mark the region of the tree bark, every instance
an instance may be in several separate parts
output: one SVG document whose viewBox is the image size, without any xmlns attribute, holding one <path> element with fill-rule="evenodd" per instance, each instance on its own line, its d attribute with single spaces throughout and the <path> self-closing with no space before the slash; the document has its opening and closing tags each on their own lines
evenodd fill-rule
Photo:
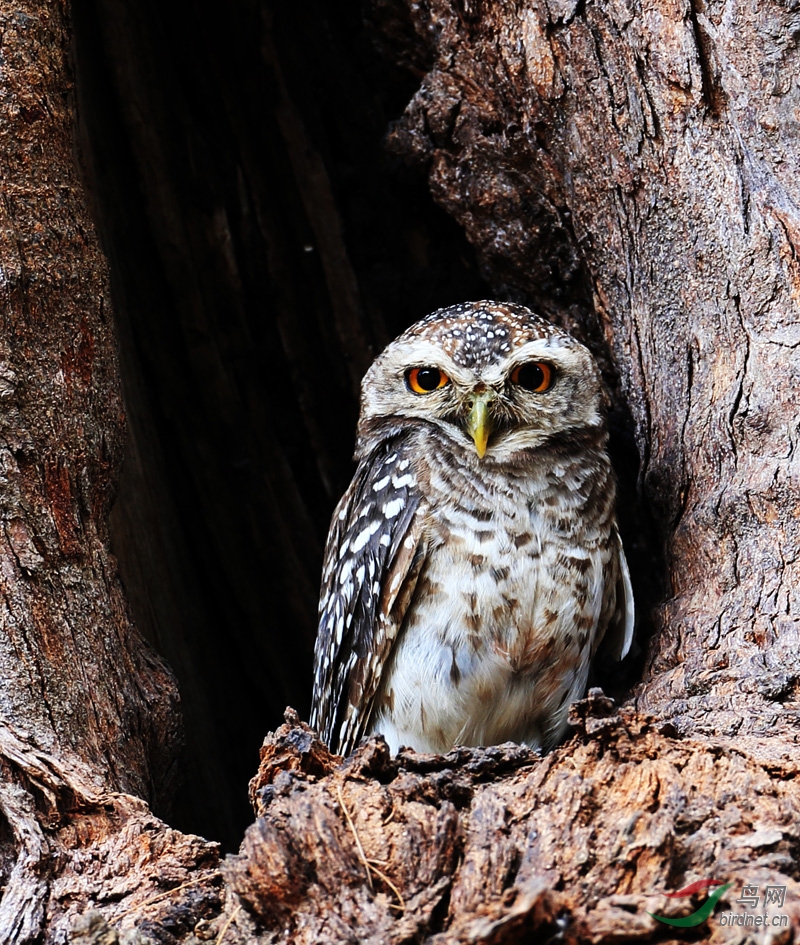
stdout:
<svg viewBox="0 0 800 945">
<path fill-rule="evenodd" d="M 800 932 L 798 730 L 796 363 L 799 311 L 795 13 L 785 6 L 593 3 L 374 0 L 369 15 L 380 45 L 422 83 L 388 139 L 391 149 L 427 172 L 432 195 L 463 227 L 496 294 L 537 306 L 581 335 L 597 352 L 612 388 L 624 511 L 633 504 L 637 471 L 642 505 L 627 521 L 626 545 L 636 563 L 646 667 L 619 706 L 596 689 L 573 709 L 574 735 L 544 759 L 516 745 L 390 758 L 380 738 L 368 739 L 349 760 L 334 757 L 293 712 L 266 742 L 250 794 L 257 818 L 237 854 L 220 863 L 217 845 L 172 829 L 149 812 L 173 790 L 179 734 L 173 677 L 134 630 L 108 547 L 107 517 L 120 467 L 124 427 L 106 274 L 73 165 L 68 10 L 56 2 L 0 7 L 3 37 L 0 264 L 4 309 L 0 356 L 3 473 L 0 824 L 0 937 L 9 942 L 88 943 L 304 942 L 459 943 L 662 941 L 671 933 L 648 914 L 684 915 L 690 908 L 665 894 L 704 877 L 733 882 L 718 911 L 737 912 L 743 884 L 786 886 L 786 921 L 770 940 L 787 943 Z M 76 5 L 84 36 L 109 51 L 117 102 L 102 99 L 87 47 L 78 42 L 88 175 L 115 272 L 128 399 L 137 436 L 116 526 L 132 599 L 191 680 L 190 703 L 218 732 L 195 741 L 198 755 L 237 725 L 203 704 L 200 665 L 215 658 L 191 651 L 192 629 L 224 613 L 242 673 L 262 674 L 287 698 L 306 684 L 301 658 L 314 606 L 315 521 L 347 467 L 340 435 L 369 346 L 422 312 L 377 317 L 379 292 L 351 257 L 334 145 L 308 117 L 320 86 L 307 85 L 302 42 L 326 49 L 312 27 L 291 45 L 291 15 L 242 3 L 224 24 L 111 0 Z M 230 152 L 198 141 L 164 77 L 191 74 L 224 117 Z M 272 393 L 254 381 L 266 363 L 289 382 L 286 429 L 270 429 Z M 237 93 L 249 83 L 267 90 L 269 133 L 261 139 Z M 177 67 L 152 35 L 186 24 L 197 31 Z M 741 941 L 741 930 L 713 918 L 690 933 L 693 941 Z M 237 615 L 259 613 L 272 634 L 252 648 Z M 124 155 L 140 175 L 127 191 L 104 158 Z M 226 200 L 197 200 L 230 163 Z M 121 138 L 105 143 L 98 129 L 117 106 Z M 261 472 L 243 479 L 230 471 L 231 449 Z M 269 186 L 282 168 L 294 184 L 283 204 Z M 240 365 L 252 337 L 264 342 L 249 371 Z M 659 528 L 661 551 L 648 545 L 647 508 Z M 306 269 L 294 252 L 307 239 L 317 257 Z M 232 524 L 242 503 L 254 512 L 242 532 Z M 213 61 L 220 85 L 196 78 Z M 638 447 L 638 471 L 624 447 L 627 435 Z M 252 582 L 261 573 L 272 582 L 265 598 Z M 114 216 L 114 194 L 136 240 Z M 648 608 L 658 585 L 667 587 L 666 601 Z M 257 277 L 259 253 L 269 261 L 266 281 Z M 269 317 L 253 336 L 259 302 Z"/>
<path fill-rule="evenodd" d="M 409 9 L 415 35 L 431 37 L 433 65 L 391 138 L 396 150 L 427 164 L 432 193 L 460 221 L 485 261 L 509 290 L 553 308 L 553 298 L 573 303 L 567 316 L 584 326 L 598 316 L 634 423 L 641 460 L 640 480 L 663 534 L 668 596 L 655 616 L 647 669 L 636 699 L 640 709 L 671 719 L 681 732 L 725 736 L 758 757 L 781 757 L 796 744 L 798 728 L 798 495 L 796 391 L 800 277 L 797 261 L 799 188 L 796 108 L 796 14 L 782 5 L 655 3 L 439 3 Z"/>
<path fill-rule="evenodd" d="M 108 546 L 107 519 L 121 460 L 124 422 L 104 259 L 99 252 L 74 162 L 72 85 L 67 60 L 69 37 L 62 5 L 21 4 L 0 7 L 3 59 L 2 93 L 0 239 L 2 327 L 0 334 L 0 395 L 3 404 L 0 446 L 3 497 L 0 536 L 0 706 L 0 799 L 4 896 L 0 905 L 0 927 L 5 941 L 39 941 L 46 919 L 51 880 L 62 872 L 60 861 L 69 847 L 72 857 L 96 834 L 116 791 L 135 794 L 157 805 L 166 803 L 174 787 L 176 750 L 181 742 L 174 677 L 134 630 Z"/>
</svg>

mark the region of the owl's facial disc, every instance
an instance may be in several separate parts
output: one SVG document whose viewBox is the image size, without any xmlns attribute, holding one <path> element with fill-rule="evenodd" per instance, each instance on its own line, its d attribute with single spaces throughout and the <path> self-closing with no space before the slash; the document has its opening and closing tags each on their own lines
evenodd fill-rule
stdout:
<svg viewBox="0 0 800 945">
<path fill-rule="evenodd" d="M 471 438 L 474 443 L 478 457 L 482 460 L 485 455 L 489 438 L 497 425 L 493 416 L 493 403 L 497 398 L 496 392 L 480 384 L 464 398 L 462 411 L 457 422 Z M 408 390 L 416 395 L 424 397 L 442 389 L 451 383 L 450 377 L 438 367 L 428 366 L 408 368 L 405 373 L 405 383 Z"/>
<path fill-rule="evenodd" d="M 376 424 L 385 424 L 387 429 L 396 429 L 396 423 L 421 423 L 438 429 L 450 449 L 456 446 L 481 462 L 494 465 L 529 461 L 530 453 L 548 443 L 554 436 L 569 437 L 570 433 L 603 426 L 600 374 L 588 350 L 566 334 L 537 320 L 530 312 L 517 324 L 510 313 L 509 321 L 484 319 L 480 310 L 473 320 L 440 325 L 435 319 L 419 322 L 389 345 L 373 363 L 363 381 L 357 457 L 372 440 Z"/>
</svg>

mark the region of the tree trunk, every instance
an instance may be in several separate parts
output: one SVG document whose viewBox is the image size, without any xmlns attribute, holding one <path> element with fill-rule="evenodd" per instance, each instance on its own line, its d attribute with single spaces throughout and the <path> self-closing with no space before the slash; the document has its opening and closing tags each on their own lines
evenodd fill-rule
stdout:
<svg viewBox="0 0 800 945">
<path fill-rule="evenodd" d="M 120 463 L 124 428 L 105 264 L 97 246 L 74 165 L 72 87 L 66 60 L 69 39 L 60 5 L 20 4 L 0 6 L 3 47 L 0 234 L 3 318 L 0 340 L 0 396 L 3 402 L 1 455 L 3 492 L 0 561 L 2 644 L 0 651 L 0 742 L 3 898 L 0 904 L 0 928 L 10 941 L 32 941 L 41 935 L 50 882 L 67 847 L 84 846 L 95 832 L 109 792 L 130 792 L 159 805 L 167 801 L 174 786 L 179 731 L 175 679 L 134 630 L 108 548 L 107 518 Z"/>
<path fill-rule="evenodd" d="M 782 757 L 798 739 L 798 505 L 796 351 L 800 338 L 798 245 L 800 194 L 796 109 L 796 13 L 781 5 L 659 3 L 464 4 L 435 2 L 410 14 L 417 36 L 433 36 L 432 67 L 391 138 L 395 149 L 427 164 L 433 194 L 463 224 L 488 267 L 499 274 L 506 289 L 547 305 L 560 296 L 573 304 L 567 316 L 584 326 L 598 316 L 635 426 L 644 492 L 662 530 L 669 596 L 655 615 L 648 666 L 636 699 L 638 708 L 672 720 L 679 732 L 734 737 L 738 747 L 765 759 Z"/>
<path fill-rule="evenodd" d="M 584 337 L 600 357 L 613 394 L 626 547 L 638 566 L 637 594 L 646 664 L 620 706 L 596 690 L 573 710 L 574 737 L 542 759 L 517 745 L 392 758 L 375 738 L 342 763 L 293 715 L 265 743 L 251 794 L 257 817 L 238 853 L 219 866 L 216 846 L 156 821 L 144 802 L 165 803 L 173 787 L 178 733 L 173 678 L 134 631 L 108 549 L 107 517 L 120 466 L 123 424 L 105 272 L 73 168 L 69 25 L 62 3 L 1 7 L 3 46 L 2 358 L 4 527 L 0 535 L 4 621 L 0 795 L 3 880 L 0 931 L 8 942 L 113 942 L 135 927 L 142 942 L 471 942 L 663 940 L 670 930 L 649 915 L 685 916 L 688 904 L 664 895 L 705 877 L 733 884 L 692 940 L 742 940 L 720 913 L 744 914 L 743 885 L 786 887 L 785 905 L 768 909 L 774 942 L 800 933 L 798 731 L 796 368 L 800 281 L 795 13 L 789 7 L 598 3 L 373 0 L 369 13 L 374 37 L 422 83 L 388 139 L 391 150 L 427 172 L 432 195 L 463 227 L 496 294 L 540 308 Z M 390 295 L 349 240 L 374 237 L 335 157 L 349 131 L 347 103 L 369 105 L 367 70 L 342 54 L 351 7 L 310 7 L 295 14 L 242 1 L 225 18 L 114 0 L 75 0 L 87 172 L 114 272 L 126 389 L 136 436 L 116 517 L 117 544 L 134 606 L 187 680 L 196 756 L 225 757 L 221 741 L 262 718 L 240 694 L 229 717 L 203 701 L 207 690 L 222 707 L 232 680 L 261 677 L 266 699 L 302 699 L 323 522 L 343 478 L 356 381 L 374 346 L 422 313 L 398 304 L 384 320 L 379 302 Z M 392 247 L 401 272 L 439 225 L 422 215 Z M 199 807 L 214 789 L 211 761 L 191 783 Z M 409 208 L 381 197 L 387 231 L 408 220 Z M 225 643 L 219 678 L 203 686 L 215 664 L 214 629 Z M 196 132 L 202 98 L 219 125 Z M 370 198 L 392 188 L 356 174 Z M 647 531 L 650 512 L 661 536 L 656 550 Z M 667 587 L 666 602 L 650 608 L 657 586 Z M 287 197 L 271 185 L 283 173 Z"/>
</svg>

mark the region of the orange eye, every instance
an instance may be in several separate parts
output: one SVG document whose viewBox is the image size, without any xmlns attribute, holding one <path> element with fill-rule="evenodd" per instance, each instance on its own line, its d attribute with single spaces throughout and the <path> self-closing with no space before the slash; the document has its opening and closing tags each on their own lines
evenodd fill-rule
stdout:
<svg viewBox="0 0 800 945">
<path fill-rule="evenodd" d="M 417 394 L 426 394 L 442 388 L 449 383 L 449 378 L 445 373 L 434 367 L 411 368 L 406 374 L 406 384 L 411 391 Z"/>
<path fill-rule="evenodd" d="M 545 392 L 551 385 L 553 372 L 551 367 L 543 362 L 527 362 L 516 367 L 511 373 L 511 381 L 526 390 L 535 393 Z"/>
</svg>

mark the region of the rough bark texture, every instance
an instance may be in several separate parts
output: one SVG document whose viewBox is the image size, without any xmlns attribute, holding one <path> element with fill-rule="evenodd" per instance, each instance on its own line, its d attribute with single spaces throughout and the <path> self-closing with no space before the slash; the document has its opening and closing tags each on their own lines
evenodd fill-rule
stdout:
<svg viewBox="0 0 800 945">
<path fill-rule="evenodd" d="M 797 104 L 797 12 L 792 5 L 709 2 L 465 3 L 435 0 L 409 7 L 405 23 L 431 63 L 420 89 L 391 136 L 394 149 L 427 165 L 433 195 L 461 222 L 488 267 L 510 291 L 550 306 L 561 298 L 579 325 L 599 316 L 635 426 L 644 488 L 664 535 L 669 596 L 656 618 L 648 668 L 636 702 L 642 709 L 673 720 L 682 731 L 729 736 L 755 754 L 776 758 L 797 743 L 800 636 L 798 609 L 797 346 L 800 342 L 799 187 Z M 392 20 L 404 54 L 412 44 Z"/>
<path fill-rule="evenodd" d="M 41 932 L 50 879 L 60 872 L 60 858 L 76 829 L 83 844 L 94 830 L 87 810 L 110 792 L 130 791 L 158 805 L 168 800 L 175 781 L 174 759 L 180 742 L 174 678 L 134 629 L 108 547 L 107 517 L 120 464 L 124 428 L 105 264 L 97 246 L 74 160 L 72 83 L 67 63 L 69 36 L 60 4 L 0 4 L 3 68 L 0 83 L 0 180 L 0 295 L 2 302 L 0 337 L 0 457 L 2 484 L 0 543 L 0 866 L 5 893 L 0 904 L 0 929 L 8 941 L 33 941 Z"/>
<path fill-rule="evenodd" d="M 236 856 L 227 857 L 218 871 L 207 849 L 150 820 L 154 838 L 144 858 L 131 857 L 131 870 L 108 903 L 108 878 L 71 879 L 85 914 L 71 926 L 72 945 L 114 945 L 211 941 L 238 945 L 246 943 L 494 945 L 556 940 L 571 945 L 619 941 L 699 941 L 735 943 L 757 940 L 714 917 L 689 932 L 668 928 L 649 915 L 683 917 L 702 900 L 670 899 L 667 894 L 699 878 L 718 878 L 734 884 L 719 903 L 718 914 L 745 912 L 736 902 L 745 884 L 786 886 L 786 904 L 758 910 L 789 923 L 763 929 L 760 940 L 789 945 L 800 931 L 800 887 L 796 866 L 800 832 L 800 793 L 792 766 L 768 765 L 729 745 L 678 736 L 670 726 L 644 719 L 635 709 L 618 708 L 597 689 L 573 709 L 574 736 L 544 758 L 516 745 L 456 750 L 445 756 L 421 755 L 405 749 L 392 759 L 381 737 L 370 738 L 345 762 L 330 752 L 290 709 L 286 724 L 264 742 L 260 769 L 250 786 L 257 817 Z M 141 849 L 139 824 L 115 840 L 117 855 Z M 134 875 L 149 877 L 148 894 L 135 893 Z M 189 853 L 197 856 L 198 870 L 186 874 Z"/>
<path fill-rule="evenodd" d="M 640 453 L 639 479 L 662 535 L 667 601 L 653 614 L 644 678 L 619 708 L 596 690 L 574 710 L 575 735 L 544 759 L 516 746 L 390 758 L 380 738 L 369 740 L 347 761 L 331 755 L 294 713 L 265 743 L 251 794 L 257 817 L 237 854 L 220 863 L 217 845 L 167 827 L 144 804 L 170 788 L 177 735 L 172 678 L 133 631 L 107 548 L 106 519 L 120 460 L 122 420 L 103 266 L 72 167 L 66 13 L 57 2 L 1 9 L 3 43 L 0 264 L 4 305 L 0 358 L 3 482 L 0 776 L 1 934 L 7 942 L 144 943 L 248 942 L 505 943 L 528 941 L 743 941 L 746 933 L 714 917 L 690 932 L 673 932 L 646 914 L 685 915 L 687 905 L 664 894 L 702 877 L 734 882 L 717 913 L 733 909 L 744 884 L 785 886 L 787 927 L 770 928 L 769 941 L 787 943 L 800 936 L 798 701 L 796 394 L 798 311 L 797 14 L 789 5 L 572 3 L 375 0 L 369 14 L 379 43 L 422 83 L 389 139 L 393 150 L 426 170 L 434 197 L 463 225 L 497 294 L 535 304 L 584 335 L 600 356 L 614 391 L 618 437 L 629 427 Z M 83 88 L 87 165 L 122 304 L 121 338 L 136 439 L 117 527 L 133 598 L 161 644 L 183 662 L 196 725 L 217 728 L 212 737 L 195 736 L 198 754 L 237 728 L 203 703 L 203 672 L 215 667 L 214 622 L 228 649 L 219 676 L 261 677 L 271 705 L 301 685 L 313 621 L 315 523 L 345 468 L 343 427 L 369 346 L 421 312 L 377 318 L 381 294 L 348 257 L 340 178 L 332 170 L 338 139 L 311 104 L 346 113 L 313 66 L 337 42 L 322 7 L 299 45 L 289 41 L 299 19 L 243 1 L 228 19 L 193 17 L 183 8 L 81 0 Z M 187 75 L 221 118 L 200 142 L 190 129 L 198 99 L 166 91 Z M 659 567 L 639 533 L 629 531 L 647 612 L 647 570 Z M 193 787 L 197 805 L 226 803 L 213 790 L 213 760 Z M 267 103 L 254 119 L 237 94 L 253 81 Z M 110 114 L 117 123 L 107 142 L 96 130 Z M 100 45 L 109 57 L 102 70 L 87 50 Z M 622 462 L 626 506 L 634 464 Z M 253 578 L 267 573 L 272 582 L 261 596 Z M 115 156 L 135 183 L 121 186 Z M 234 709 L 259 720 L 244 696 Z M 288 195 L 269 185 L 283 173 Z M 357 69 L 338 91 L 359 86 Z M 186 48 L 170 41 L 192 29 Z"/>
<path fill-rule="evenodd" d="M 671 900 L 664 894 L 702 876 L 737 880 L 722 901 L 718 911 L 736 910 L 743 883 L 786 885 L 786 907 L 768 912 L 787 914 L 792 925 L 772 931 L 774 942 L 789 942 L 800 928 L 800 886 L 796 873 L 796 853 L 800 839 L 800 792 L 791 767 L 777 770 L 730 746 L 686 738 L 613 703 L 596 690 L 573 710 L 574 737 L 543 759 L 517 745 L 454 751 L 443 757 L 404 751 L 392 759 L 382 739 L 373 737 L 342 765 L 291 712 L 284 727 L 265 742 L 260 770 L 250 789 L 259 819 L 248 831 L 239 854 L 222 865 L 230 896 L 225 916 L 227 941 L 315 943 L 481 943 L 487 945 L 556 939 L 569 943 L 664 939 L 665 927 L 647 913 L 678 917 L 689 912 L 686 900 Z M 741 941 L 742 931 L 712 921 L 693 935 L 708 941 Z"/>
</svg>

